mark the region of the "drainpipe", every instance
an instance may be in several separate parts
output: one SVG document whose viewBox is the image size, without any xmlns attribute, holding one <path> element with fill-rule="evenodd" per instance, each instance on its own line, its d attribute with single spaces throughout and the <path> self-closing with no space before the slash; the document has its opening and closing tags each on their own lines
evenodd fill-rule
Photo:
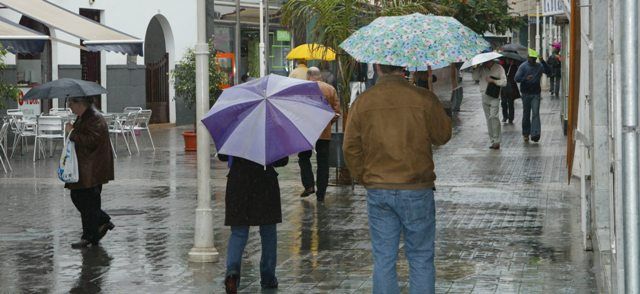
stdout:
<svg viewBox="0 0 640 294">
<path fill-rule="evenodd" d="M 637 16 L 638 5 L 636 0 L 622 0 L 620 9 L 621 31 L 622 38 L 621 45 L 621 72 L 620 81 L 622 92 L 622 158 L 621 162 L 622 168 L 622 187 L 624 222 L 625 283 L 626 293 L 640 294 L 640 286 L 639 282 L 640 270 L 639 252 L 640 248 L 639 240 L 638 195 L 639 191 L 638 186 L 638 107 L 637 99 L 638 95 L 638 54 L 636 50 L 638 45 Z"/>
<path fill-rule="evenodd" d="M 206 40 L 206 22 L 205 0 L 197 0 L 197 42 L 195 46 L 196 68 L 196 113 L 197 135 L 197 207 L 195 213 L 195 222 L 194 245 L 188 255 L 189 261 L 196 262 L 216 262 L 218 259 L 218 253 L 214 245 L 213 222 L 213 216 L 211 206 L 210 181 L 210 142 L 209 135 L 201 120 L 209 109 L 209 83 L 208 76 L 209 47 Z"/>
</svg>

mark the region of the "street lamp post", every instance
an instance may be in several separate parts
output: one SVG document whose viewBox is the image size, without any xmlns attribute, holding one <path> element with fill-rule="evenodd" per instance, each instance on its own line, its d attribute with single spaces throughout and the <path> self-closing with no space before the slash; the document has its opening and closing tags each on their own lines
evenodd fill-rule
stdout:
<svg viewBox="0 0 640 294">
<path fill-rule="evenodd" d="M 266 75 L 266 56 L 264 39 L 264 29 L 265 31 L 264 22 L 264 0 L 258 0 L 260 1 L 259 6 L 259 10 L 260 10 L 259 14 L 260 20 L 259 22 L 260 28 L 259 57 L 259 65 L 260 77 L 262 77 Z"/>
<path fill-rule="evenodd" d="M 195 47 L 196 67 L 196 113 L 197 135 L 197 205 L 195 216 L 194 246 L 189 253 L 189 261 L 196 262 L 216 262 L 218 259 L 218 253 L 214 245 L 213 222 L 213 215 L 211 207 L 210 182 L 210 151 L 209 136 L 201 120 L 209 108 L 208 62 L 209 54 L 209 48 L 206 39 L 206 21 L 205 0 L 197 0 L 197 43 Z"/>
</svg>

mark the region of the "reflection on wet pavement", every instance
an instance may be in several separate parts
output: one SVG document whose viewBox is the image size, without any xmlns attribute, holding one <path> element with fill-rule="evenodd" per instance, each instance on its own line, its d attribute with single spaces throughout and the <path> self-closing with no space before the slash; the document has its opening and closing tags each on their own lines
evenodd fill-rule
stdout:
<svg viewBox="0 0 640 294">
<path fill-rule="evenodd" d="M 212 158 L 212 183 L 216 249 L 220 252 L 220 262 L 211 264 L 188 263 L 186 256 L 193 243 L 194 209 L 196 205 L 196 154 L 182 152 L 181 128 L 154 128 L 153 133 L 158 151 L 145 150 L 130 157 L 121 153 L 116 162 L 116 181 L 104 186 L 102 207 L 112 215 L 116 228 L 107 234 L 100 247 L 72 250 L 69 244 L 76 241 L 80 234 L 80 218 L 62 185 L 53 176 L 57 164 L 53 158 L 32 163 L 26 155 L 13 160 L 15 173 L 0 178 L 0 267 L 0 293 L 222 293 L 228 227 L 223 227 L 226 165 Z M 581 250 L 577 191 L 575 186 L 567 186 L 564 174 L 564 138 L 558 121 L 559 102 L 545 98 L 542 102 L 543 137 L 540 144 L 526 144 L 521 141 L 518 124 L 503 126 L 503 140 L 500 152 L 489 150 L 479 95 L 476 88 L 465 82 L 466 94 L 462 112 L 456 116 L 455 136 L 449 144 L 436 149 L 437 183 L 437 234 L 436 255 L 437 293 L 596 293 L 590 253 Z M 278 226 L 278 275 L 281 293 L 370 293 L 372 285 L 371 276 L 372 265 L 366 213 L 366 196 L 363 187 L 329 187 L 326 203 L 320 205 L 311 197 L 299 199 L 300 185 L 297 165 L 293 156 L 292 162 L 280 171 L 284 222 Z M 260 244 L 257 229 L 252 229 L 244 257 L 241 293 L 260 293 L 259 274 Z M 403 291 L 407 291 L 408 266 L 401 249 L 398 269 Z"/>
</svg>

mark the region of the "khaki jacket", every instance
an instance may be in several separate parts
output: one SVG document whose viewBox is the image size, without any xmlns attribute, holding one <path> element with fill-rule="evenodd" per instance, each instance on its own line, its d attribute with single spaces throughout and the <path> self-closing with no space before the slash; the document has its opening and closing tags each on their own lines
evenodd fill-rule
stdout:
<svg viewBox="0 0 640 294">
<path fill-rule="evenodd" d="M 85 189 L 94 187 L 106 183 L 114 178 L 114 167 L 113 156 L 110 144 L 108 128 L 106 121 L 95 109 L 89 108 L 84 112 L 82 116 L 77 118 L 73 126 L 73 130 L 70 136 L 70 140 L 74 142 L 78 161 L 79 175 L 79 180 L 77 183 L 65 184 L 65 188 L 72 189 Z"/>
<path fill-rule="evenodd" d="M 329 104 L 336 114 L 340 114 L 340 109 L 339 100 L 336 91 L 334 87 L 326 83 L 321 81 L 317 81 L 320 89 Z M 328 124 L 322 133 L 319 139 L 326 140 L 331 140 L 331 127 L 335 119 Z"/>
<path fill-rule="evenodd" d="M 307 74 L 308 68 L 307 66 L 303 64 L 299 64 L 294 70 L 292 70 L 288 77 L 291 78 L 295 78 L 305 80 L 307 80 Z"/>
<path fill-rule="evenodd" d="M 435 94 L 423 88 L 414 87 L 400 75 L 386 75 L 379 78 L 375 86 L 361 94 L 354 103 L 348 115 L 343 146 L 344 156 L 351 175 L 367 188 L 390 189 L 424 189 L 434 187 L 435 175 L 432 154 L 432 145 L 443 145 L 451 138 L 452 130 L 451 121 Z"/>
</svg>

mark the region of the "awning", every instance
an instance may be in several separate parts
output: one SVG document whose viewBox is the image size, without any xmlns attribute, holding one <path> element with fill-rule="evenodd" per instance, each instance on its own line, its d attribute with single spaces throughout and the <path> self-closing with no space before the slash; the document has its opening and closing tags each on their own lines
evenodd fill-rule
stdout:
<svg viewBox="0 0 640 294">
<path fill-rule="evenodd" d="M 135 55 L 143 56 L 143 41 L 135 37 L 121 32 L 86 18 L 49 2 L 41 0 L 0 0 L 1 4 L 15 11 L 56 29 L 63 31 L 78 38 L 84 40 L 83 45 L 89 51 L 98 51 L 103 50 Z"/>
<path fill-rule="evenodd" d="M 7 19 L 0 17 L 0 43 L 5 49 L 14 54 L 21 53 L 38 53 L 43 51 L 46 42 L 49 38 L 48 36 L 41 33 L 19 25 L 14 23 Z"/>
</svg>

